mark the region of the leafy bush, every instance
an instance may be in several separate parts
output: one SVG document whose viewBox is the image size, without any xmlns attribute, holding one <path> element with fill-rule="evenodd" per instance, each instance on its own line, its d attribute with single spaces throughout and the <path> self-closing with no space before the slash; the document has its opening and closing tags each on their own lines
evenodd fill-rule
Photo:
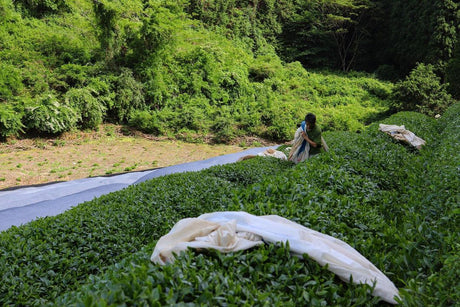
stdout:
<svg viewBox="0 0 460 307">
<path fill-rule="evenodd" d="M 0 102 L 0 140 L 10 136 L 17 136 L 20 132 L 24 132 L 23 130 L 24 126 L 22 123 L 23 112 L 19 111 L 10 105 L 6 104 Z"/>
<path fill-rule="evenodd" d="M 61 92 L 65 92 L 72 88 L 79 88 L 83 87 L 87 84 L 90 77 L 89 70 L 91 69 L 87 66 L 83 66 L 78 64 L 65 64 L 57 68 L 54 72 L 55 80 L 50 81 L 50 86 L 54 89 Z"/>
<path fill-rule="evenodd" d="M 67 4 L 68 0 L 18 0 L 13 2 L 15 3 L 17 9 L 23 12 L 27 16 L 31 16 L 40 18 L 46 15 L 55 13 L 68 11 L 71 7 Z"/>
<path fill-rule="evenodd" d="M 27 129 L 35 132 L 47 134 L 58 134 L 70 130 L 75 127 L 79 119 L 78 115 L 73 108 L 59 102 L 53 94 L 48 94 L 41 97 L 39 97 L 33 106 L 26 106 L 25 111 L 24 122 Z"/>
<path fill-rule="evenodd" d="M 48 33 L 43 37 L 38 50 L 44 55 L 51 66 L 54 67 L 70 63 L 86 65 L 90 60 L 91 56 L 90 49 L 86 44 L 84 37 L 77 34 L 72 35 L 67 32 L 60 32 L 63 30 L 57 29 L 52 33 Z"/>
<path fill-rule="evenodd" d="M 145 109 L 145 101 L 143 93 L 143 85 L 133 77 L 133 72 L 129 69 L 123 69 L 118 76 L 114 77 L 111 85 L 115 94 L 114 98 L 110 105 L 107 106 L 108 112 L 108 118 L 117 122 L 127 122 L 133 111 Z"/>
<path fill-rule="evenodd" d="M 146 133 L 150 133 L 155 135 L 159 135 L 161 133 L 162 129 L 157 116 L 153 113 L 145 110 L 141 111 L 138 110 L 133 113 L 128 123 L 131 127 L 135 127 L 137 129 Z"/>
<path fill-rule="evenodd" d="M 453 102 L 451 97 L 447 92 L 447 84 L 442 84 L 440 78 L 435 74 L 433 65 L 430 64 L 426 65 L 422 63 L 412 70 L 409 76 L 404 80 L 397 83 L 394 89 L 394 100 L 392 106 L 394 110 L 399 111 L 403 110 L 420 112 L 429 115 L 433 115 L 441 113 Z"/>
<path fill-rule="evenodd" d="M 76 111 L 79 116 L 77 124 L 80 128 L 87 129 L 97 129 L 100 124 L 102 123 L 105 110 L 104 106 L 93 96 L 89 88 L 82 88 L 80 89 L 72 89 L 67 92 L 65 96 L 65 100 L 67 105 L 71 106 Z"/>
<path fill-rule="evenodd" d="M 216 141 L 225 143 L 230 141 L 231 140 L 232 140 L 235 135 L 235 124 L 233 119 L 229 117 L 224 115 L 225 116 L 218 116 L 215 120 L 214 124 L 212 125 L 211 129 L 214 133 L 215 137 L 214 137 Z"/>
<path fill-rule="evenodd" d="M 364 75 L 306 71 L 299 62 L 283 63 L 264 36 L 265 32 L 274 41 L 274 34 L 280 31 L 278 18 L 282 15 L 276 8 L 288 8 L 288 4 L 278 4 L 272 1 L 263 1 L 255 8 L 235 3 L 226 4 L 222 1 L 211 4 L 217 12 L 206 11 L 201 2 L 152 1 L 147 4 L 140 0 L 132 1 L 62 1 L 55 2 L 23 0 L 15 3 L 17 8 L 42 4 L 49 9 L 42 18 L 22 17 L 14 11 L 13 5 L 9 0 L 4 8 L 7 19 L 1 21 L 0 39 L 3 43 L 0 53 L 0 62 L 7 67 L 4 78 L 0 77 L 0 100 L 6 101 L 6 96 L 19 96 L 18 101 L 52 91 L 61 99 L 71 88 L 87 88 L 105 109 L 103 116 L 104 120 L 131 124 L 156 133 L 180 137 L 185 133 L 202 138 L 211 133 L 224 142 L 244 134 L 271 138 L 278 141 L 285 141 L 292 138 L 298 122 L 309 112 L 316 113 L 325 130 L 357 130 L 386 111 L 390 84 Z M 205 24 L 182 11 L 204 14 Z M 63 2 L 73 8 L 69 14 L 60 14 Z M 145 110 L 154 113 L 156 124 L 151 124 L 152 117 L 137 112 Z M 247 16 L 257 17 L 262 20 L 248 20 Z M 230 20 L 224 11 L 235 15 Z M 151 122 L 141 123 L 142 118 Z M 245 38 L 239 35 L 255 35 Z M 225 114 L 219 114 L 225 106 Z M 228 29 L 238 31 L 231 34 Z"/>
<path fill-rule="evenodd" d="M 398 72 L 394 66 L 386 64 L 382 65 L 381 65 L 376 69 L 375 73 L 377 77 L 383 80 L 393 81 L 395 82 L 399 79 L 399 75 Z"/>
<path fill-rule="evenodd" d="M 18 69 L 12 65 L 0 62 L 0 101 L 5 100 L 19 94 L 23 87 L 22 81 L 22 77 L 19 69 Z"/>
<path fill-rule="evenodd" d="M 282 66 L 280 61 L 275 62 L 274 60 L 279 60 L 272 56 L 264 55 L 265 56 L 260 56 L 256 58 L 249 68 L 249 79 L 254 82 L 262 82 L 268 78 L 273 78 L 276 74 L 276 72 L 282 71 Z"/>
</svg>

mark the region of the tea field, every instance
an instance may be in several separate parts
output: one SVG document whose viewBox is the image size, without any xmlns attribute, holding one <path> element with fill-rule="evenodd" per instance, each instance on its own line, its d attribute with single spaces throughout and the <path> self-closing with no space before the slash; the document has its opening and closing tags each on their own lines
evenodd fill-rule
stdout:
<svg viewBox="0 0 460 307">
<path fill-rule="evenodd" d="M 171 265 L 155 266 L 149 259 L 156 242 L 180 219 L 214 211 L 241 210 L 257 215 L 276 214 L 347 242 L 373 263 L 400 288 L 400 306 L 453 306 L 460 301 L 459 201 L 460 103 L 451 106 L 438 120 L 417 113 L 404 112 L 393 115 L 381 122 L 402 125 L 427 141 L 427 145 L 419 151 L 397 142 L 378 130 L 378 123 L 372 124 L 360 133 L 346 132 L 328 132 L 324 134 L 331 150 L 298 165 L 272 158 L 257 158 L 200 171 L 160 177 L 84 203 L 58 216 L 45 218 L 0 233 L 0 306 L 106 306 L 127 305 L 134 306 L 193 305 L 291 306 L 383 306 L 387 304 L 370 295 L 368 285 L 355 285 L 342 282 L 335 275 L 306 256 L 302 259 L 289 255 L 289 246 L 266 245 L 242 252 L 223 254 L 211 251 L 199 252 L 190 250 L 183 254 Z"/>
</svg>

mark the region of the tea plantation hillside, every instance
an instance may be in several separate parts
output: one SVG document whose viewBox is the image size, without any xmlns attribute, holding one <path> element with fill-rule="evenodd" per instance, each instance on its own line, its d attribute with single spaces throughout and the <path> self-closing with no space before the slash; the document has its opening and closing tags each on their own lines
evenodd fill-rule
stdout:
<svg viewBox="0 0 460 307">
<path fill-rule="evenodd" d="M 44 218 L 0 233 L 0 272 L 2 279 L 0 286 L 0 304 L 30 306 L 75 306 L 203 304 L 209 305 L 360 306 L 386 305 L 369 294 L 369 286 L 344 283 L 327 270 L 306 257 L 299 259 L 290 255 L 287 246 L 266 245 L 242 252 L 228 254 L 189 251 L 178 258 L 173 264 L 162 267 L 152 264 L 149 259 L 157 240 L 169 231 L 174 223 L 185 217 L 194 217 L 207 212 L 230 210 L 241 210 L 257 215 L 276 214 L 349 243 L 387 275 L 400 290 L 402 306 L 453 306 L 460 300 L 458 278 L 460 273 L 459 228 L 459 124 L 460 104 L 456 103 L 438 121 L 417 113 L 403 112 L 386 119 L 383 123 L 404 125 L 428 142 L 422 150 L 417 151 L 395 141 L 378 130 L 378 123 L 372 124 L 363 133 L 330 132 L 325 135 L 331 150 L 298 165 L 272 158 L 257 158 L 201 171 L 165 176 L 87 202 L 55 217 Z"/>
</svg>

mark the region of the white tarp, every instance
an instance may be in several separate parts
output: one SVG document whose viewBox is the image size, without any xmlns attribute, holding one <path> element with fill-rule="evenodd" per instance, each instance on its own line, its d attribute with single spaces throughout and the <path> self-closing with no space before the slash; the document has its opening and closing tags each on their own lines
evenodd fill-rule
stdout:
<svg viewBox="0 0 460 307">
<path fill-rule="evenodd" d="M 397 140 L 405 142 L 409 144 L 418 149 L 420 149 L 424 144 L 425 146 L 425 141 L 417 136 L 412 132 L 406 129 L 404 125 L 400 126 L 394 125 L 379 124 L 379 130 L 386 133 Z"/>
<path fill-rule="evenodd" d="M 398 294 L 398 290 L 390 280 L 378 269 L 374 265 L 348 244 L 340 240 L 313 230 L 276 215 L 262 216 L 256 216 L 243 212 L 216 212 L 201 215 L 197 218 L 186 218 L 176 223 L 169 233 L 159 239 L 151 257 L 152 262 L 163 265 L 174 260 L 173 254 L 178 254 L 189 247 L 196 248 L 216 249 L 222 252 L 229 252 L 247 249 L 266 242 L 271 243 L 285 242 L 289 241 L 290 251 L 299 256 L 306 254 L 323 266 L 328 264 L 328 269 L 337 275 L 345 282 L 349 282 L 351 276 L 354 283 L 365 283 L 371 285 L 375 284 L 373 295 L 379 297 L 389 303 L 396 304 L 395 298 Z"/>
</svg>

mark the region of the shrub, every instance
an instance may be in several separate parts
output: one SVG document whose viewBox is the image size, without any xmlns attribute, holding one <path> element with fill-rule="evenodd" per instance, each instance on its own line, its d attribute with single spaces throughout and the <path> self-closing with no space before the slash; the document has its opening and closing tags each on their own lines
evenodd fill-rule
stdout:
<svg viewBox="0 0 460 307">
<path fill-rule="evenodd" d="M 385 64 L 386 65 L 380 65 L 375 72 L 376 76 L 381 79 L 383 80 L 396 81 L 399 77 L 398 73 L 395 67 L 394 66 Z"/>
<path fill-rule="evenodd" d="M 21 11 L 24 15 L 28 16 L 39 17 L 39 18 L 49 14 L 68 11 L 70 10 L 70 6 L 68 5 L 67 0 L 16 0 L 18 1 L 13 1 L 17 9 Z"/>
<path fill-rule="evenodd" d="M 249 68 L 249 79 L 254 82 L 263 82 L 265 79 L 274 77 L 276 73 L 282 70 L 282 66 L 278 58 L 272 55 L 264 55 L 256 58 Z"/>
<path fill-rule="evenodd" d="M 91 56 L 90 51 L 90 47 L 85 45 L 84 38 L 68 32 L 62 32 L 60 33 L 47 33 L 43 40 L 39 46 L 39 50 L 46 58 L 48 64 L 55 67 L 61 65 L 70 63 L 87 64 Z M 59 31 L 59 29 L 50 29 L 50 31 Z"/>
<path fill-rule="evenodd" d="M 22 77 L 19 69 L 18 69 L 12 65 L 0 62 L 0 101 L 11 97 L 18 94 L 22 90 L 23 86 L 22 81 Z"/>
<path fill-rule="evenodd" d="M 214 134 L 214 139 L 218 142 L 228 143 L 234 137 L 236 132 L 235 129 L 235 124 L 234 120 L 228 112 L 223 111 L 218 114 L 215 119 L 211 129 Z"/>
<path fill-rule="evenodd" d="M 117 122 L 124 122 L 128 121 L 133 111 L 138 110 L 145 109 L 146 107 L 143 92 L 143 84 L 134 78 L 133 73 L 130 69 L 123 68 L 118 76 L 113 78 L 112 88 L 115 92 L 115 96 L 113 100 L 113 105 L 108 107 L 108 114 L 109 118 Z"/>
<path fill-rule="evenodd" d="M 446 84 L 441 84 L 440 78 L 435 74 L 433 65 L 430 64 L 426 65 L 422 63 L 413 69 L 409 76 L 404 80 L 397 83 L 394 89 L 394 99 L 392 106 L 395 111 L 400 111 L 404 110 L 409 111 L 417 111 L 429 115 L 434 115 L 443 112 L 452 102 L 451 96 L 447 93 Z"/>
<path fill-rule="evenodd" d="M 79 117 L 73 108 L 60 103 L 53 94 L 47 94 L 37 99 L 36 105 L 26 107 L 24 121 L 27 129 L 38 133 L 51 134 L 58 134 L 70 130 L 75 127 Z"/>
<path fill-rule="evenodd" d="M 89 76 L 88 72 L 89 68 L 88 66 L 84 66 L 77 64 L 64 64 L 55 70 L 55 74 L 56 78 L 55 84 L 50 85 L 56 90 L 61 90 L 65 92 L 67 90 L 74 87 L 84 87 L 88 81 Z"/>
<path fill-rule="evenodd" d="M 22 130 L 24 126 L 21 121 L 24 112 L 18 112 L 13 106 L 4 103 L 0 103 L 0 138 L 5 138 L 11 136 L 17 136 Z"/>
<path fill-rule="evenodd" d="M 163 130 L 157 116 L 151 112 L 144 110 L 138 110 L 134 111 L 128 123 L 132 127 L 133 127 L 147 133 L 151 133 L 157 135 L 161 134 Z"/>
<path fill-rule="evenodd" d="M 104 106 L 92 95 L 89 88 L 83 88 L 79 89 L 72 89 L 67 92 L 65 96 L 66 104 L 72 107 L 78 112 L 79 118 L 77 123 L 80 128 L 87 129 L 97 129 L 100 124 L 102 123 L 105 110 Z"/>
<path fill-rule="evenodd" d="M 112 87 L 114 77 L 107 75 L 102 75 L 95 77 L 90 78 L 87 82 L 87 87 L 90 91 L 94 97 L 96 97 L 103 107 L 107 110 L 111 109 L 114 105 L 114 101 L 116 94 L 113 90 Z M 107 116 L 107 114 L 104 115 Z"/>
</svg>

